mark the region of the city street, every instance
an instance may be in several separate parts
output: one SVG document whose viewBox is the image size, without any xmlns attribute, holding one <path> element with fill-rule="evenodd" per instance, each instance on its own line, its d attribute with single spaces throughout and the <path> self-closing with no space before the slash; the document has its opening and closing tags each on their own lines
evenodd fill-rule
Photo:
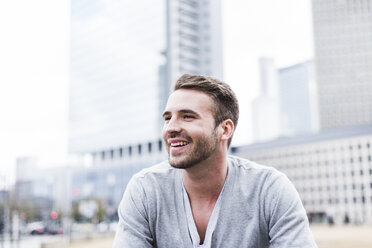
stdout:
<svg viewBox="0 0 372 248">
<path fill-rule="evenodd" d="M 56 244 L 52 247 L 54 248 L 65 247 L 67 246 L 67 239 L 63 236 L 23 236 L 20 241 L 12 241 L 14 242 L 8 241 L 10 240 L 4 241 L 0 240 L 0 248 L 41 248 L 41 244 Z M 49 248 L 48 246 L 44 248 Z"/>
<path fill-rule="evenodd" d="M 320 248 L 368 248 L 372 247 L 372 227 L 368 226 L 333 226 L 313 225 L 311 228 L 318 246 Z M 31 236 L 25 237 L 19 243 L 13 242 L 14 243 L 7 242 L 2 244 L 0 240 L 0 248 L 83 248 L 87 247 L 92 248 L 111 248 L 114 237 L 114 233 L 107 233 L 103 235 L 99 234 L 86 238 L 76 239 L 68 245 L 67 238 L 64 236 Z M 44 243 L 43 247 L 40 245 Z"/>
</svg>

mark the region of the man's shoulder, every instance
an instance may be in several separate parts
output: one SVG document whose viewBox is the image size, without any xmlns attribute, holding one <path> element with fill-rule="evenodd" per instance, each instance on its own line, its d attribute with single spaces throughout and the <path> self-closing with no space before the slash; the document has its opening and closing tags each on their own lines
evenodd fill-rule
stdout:
<svg viewBox="0 0 372 248">
<path fill-rule="evenodd" d="M 230 166 L 233 166 L 239 168 L 243 170 L 254 170 L 270 172 L 274 170 L 276 170 L 272 167 L 260 164 L 257 163 L 248 159 L 236 156 L 230 155 L 229 154 L 228 159 Z"/>
<path fill-rule="evenodd" d="M 168 164 L 167 160 L 160 163 L 144 169 L 133 175 L 127 186 L 127 191 L 135 192 L 144 191 L 146 196 L 149 201 L 153 203 L 157 201 L 156 199 L 159 192 L 164 195 L 168 195 L 171 190 L 169 189 L 174 189 L 177 181 L 178 182 L 180 178 L 179 171 Z"/>
<path fill-rule="evenodd" d="M 154 178 L 162 178 L 171 176 L 171 174 L 175 174 L 176 170 L 176 169 L 171 166 L 166 159 L 165 161 L 163 161 L 150 167 L 143 169 L 134 175 L 133 178 L 141 179 Z"/>
<path fill-rule="evenodd" d="M 231 166 L 243 177 L 249 177 L 252 181 L 253 179 L 266 178 L 266 179 L 270 178 L 274 179 L 274 178 L 283 176 L 284 174 L 273 167 L 269 165 L 265 165 L 257 163 L 248 159 L 247 159 L 240 157 L 230 155 L 229 157 L 228 155 L 229 166 Z"/>
</svg>

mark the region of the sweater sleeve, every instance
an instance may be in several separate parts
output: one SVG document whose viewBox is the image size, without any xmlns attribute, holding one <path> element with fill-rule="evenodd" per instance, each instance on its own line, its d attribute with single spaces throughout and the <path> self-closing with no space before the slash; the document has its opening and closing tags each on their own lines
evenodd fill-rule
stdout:
<svg viewBox="0 0 372 248">
<path fill-rule="evenodd" d="M 154 247 L 154 242 L 153 237 L 150 230 L 148 217 L 146 209 L 146 195 L 143 188 L 138 181 L 139 178 L 133 177 L 128 184 L 118 209 L 119 222 L 119 226 L 116 232 L 114 241 L 113 248 L 119 248 L 142 247 L 140 248 Z"/>
<path fill-rule="evenodd" d="M 269 178 L 268 183 L 264 206 L 265 208 L 265 216 L 268 217 L 267 220 L 270 242 L 273 248 L 316 248 L 317 246 L 310 231 L 307 217 L 299 196 L 294 186 L 284 174 L 274 171 Z"/>
</svg>

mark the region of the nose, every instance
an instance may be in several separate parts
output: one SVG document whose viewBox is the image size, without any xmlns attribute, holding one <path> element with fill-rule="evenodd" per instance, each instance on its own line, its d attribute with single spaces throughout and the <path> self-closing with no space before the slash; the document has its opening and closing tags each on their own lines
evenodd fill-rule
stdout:
<svg viewBox="0 0 372 248">
<path fill-rule="evenodd" d="M 178 133 L 182 131 L 182 128 L 180 124 L 177 120 L 176 118 L 171 118 L 169 121 L 164 124 L 163 131 L 165 134 Z"/>
</svg>

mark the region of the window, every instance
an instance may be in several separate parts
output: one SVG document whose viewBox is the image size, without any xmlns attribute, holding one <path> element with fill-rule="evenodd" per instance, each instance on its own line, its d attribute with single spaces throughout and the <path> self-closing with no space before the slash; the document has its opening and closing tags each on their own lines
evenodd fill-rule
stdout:
<svg viewBox="0 0 372 248">
<path fill-rule="evenodd" d="M 141 154 L 142 152 L 142 146 L 140 143 L 138 146 L 138 154 Z"/>
<path fill-rule="evenodd" d="M 151 153 L 152 151 L 152 144 L 150 141 L 148 144 L 148 152 Z"/>
<path fill-rule="evenodd" d="M 197 54 L 199 53 L 199 49 L 196 47 L 189 46 L 184 44 L 180 42 L 179 45 L 180 49 L 182 49 L 186 51 L 188 51 L 192 53 Z"/>
<path fill-rule="evenodd" d="M 186 20 L 179 19 L 179 21 L 178 21 L 181 26 L 188 28 L 194 31 L 197 31 L 199 28 L 200 27 L 196 24 L 191 23 L 184 21 Z"/>
<path fill-rule="evenodd" d="M 180 31 L 179 33 L 181 37 L 194 42 L 198 42 L 199 38 L 197 36 L 190 34 Z"/>
<path fill-rule="evenodd" d="M 191 7 L 197 7 L 198 6 L 198 2 L 197 1 L 185 0 L 180 0 L 180 3 L 182 3 Z"/>
<path fill-rule="evenodd" d="M 194 12 L 186 10 L 182 8 L 179 8 L 179 12 L 182 14 L 187 16 L 193 19 L 198 19 L 198 14 Z"/>
</svg>

